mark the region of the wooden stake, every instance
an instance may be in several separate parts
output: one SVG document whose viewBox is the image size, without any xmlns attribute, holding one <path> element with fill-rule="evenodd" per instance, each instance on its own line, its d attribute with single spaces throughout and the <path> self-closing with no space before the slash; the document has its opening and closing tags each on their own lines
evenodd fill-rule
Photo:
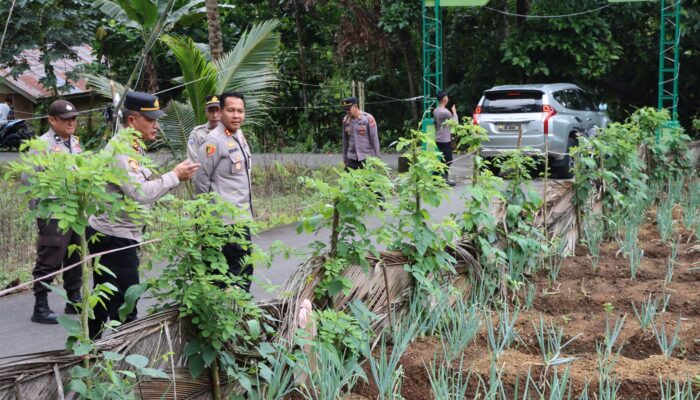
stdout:
<svg viewBox="0 0 700 400">
<path fill-rule="evenodd" d="M 386 295 L 387 297 L 388 315 L 390 331 L 393 338 L 394 336 L 394 330 L 392 312 L 392 301 L 389 286 L 388 277 L 386 269 L 386 265 L 382 261 L 382 267 L 385 285 Z"/>
</svg>

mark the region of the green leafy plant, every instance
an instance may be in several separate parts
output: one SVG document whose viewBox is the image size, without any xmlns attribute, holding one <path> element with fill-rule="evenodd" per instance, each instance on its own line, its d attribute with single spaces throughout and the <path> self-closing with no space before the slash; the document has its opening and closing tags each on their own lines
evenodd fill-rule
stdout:
<svg viewBox="0 0 700 400">
<path fill-rule="evenodd" d="M 253 384 L 249 386 L 245 380 L 242 384 L 246 390 L 244 399 L 257 400 L 281 400 L 287 398 L 291 394 L 295 392 L 294 383 L 294 369 L 296 365 L 295 358 L 290 354 L 283 344 L 277 344 L 273 345 L 265 342 L 260 344 L 257 349 L 263 360 L 257 363 L 255 367 L 255 376 Z"/>
<path fill-rule="evenodd" d="M 461 124 L 453 120 L 447 120 L 445 123 L 450 127 L 452 135 L 456 143 L 456 149 L 459 151 L 464 151 L 468 154 L 472 154 L 472 169 L 473 173 L 472 180 L 472 185 L 477 186 L 480 182 L 479 178 L 482 173 L 482 169 L 485 162 L 480 153 L 483 143 L 489 140 L 486 130 L 473 122 L 472 118 L 465 117 Z"/>
<path fill-rule="evenodd" d="M 315 178 L 302 178 L 304 185 L 314 193 L 314 206 L 305 210 L 304 216 L 297 226 L 297 232 L 307 231 L 317 233 L 323 229 L 329 229 L 331 233 L 330 244 L 318 241 L 313 244 L 317 255 L 327 250 L 327 258 L 324 264 L 324 276 L 316 291 L 317 298 L 331 298 L 341 292 L 348 293 L 351 287 L 351 282 L 341 274 L 349 264 L 359 265 L 367 272 L 370 267 L 366 257 L 372 255 L 378 258 L 379 254 L 373 238 L 382 244 L 389 241 L 390 236 L 383 224 L 378 229 L 370 229 L 366 224 L 364 217 L 373 215 L 383 221 L 385 217 L 384 209 L 389 205 L 379 193 L 388 196 L 393 192 L 393 185 L 389 177 L 387 166 L 375 158 L 367 158 L 364 168 L 339 172 L 337 182 L 333 185 Z"/>
<path fill-rule="evenodd" d="M 404 267 L 417 280 L 418 284 L 435 292 L 439 291 L 441 274 L 445 272 L 454 273 L 453 265 L 456 261 L 449 250 L 454 247 L 453 243 L 458 236 L 457 226 L 454 220 L 449 218 L 436 224 L 431 224 L 426 206 L 438 207 L 446 195 L 443 189 L 447 186 L 441 177 L 445 167 L 435 151 L 427 151 L 423 149 L 424 144 L 428 149 L 435 148 L 434 140 L 428 134 L 413 130 L 408 138 L 400 138 L 396 150 L 403 151 L 409 162 L 409 170 L 397 178 L 398 205 L 393 212 L 398 222 L 391 233 L 393 239 L 389 248 L 401 251 L 408 261 Z"/>
<path fill-rule="evenodd" d="M 160 306 L 173 304 L 177 306 L 182 318 L 188 318 L 195 327 L 195 335 L 186 345 L 183 354 L 188 360 L 188 367 L 193 377 L 199 376 L 206 366 L 211 366 L 214 388 L 218 387 L 218 372 L 223 371 L 228 375 L 250 386 L 250 380 L 245 369 L 229 353 L 253 349 L 267 331 L 272 330 L 266 325 L 267 317 L 253 301 L 251 295 L 239 286 L 245 278 L 229 275 L 228 264 L 220 249 L 226 244 L 235 243 L 244 248 L 250 249 L 251 256 L 245 258 L 244 263 L 261 264 L 269 263 L 269 258 L 243 236 L 247 228 L 254 234 L 256 227 L 246 212 L 221 199 L 217 193 L 199 195 L 195 200 L 165 199 L 164 206 L 159 215 L 163 228 L 149 236 L 159 239 L 151 262 L 166 262 L 165 268 L 159 276 L 148 281 L 148 285 Z M 233 220 L 235 224 L 228 225 L 222 224 L 222 218 Z"/>
<path fill-rule="evenodd" d="M 338 350 L 340 354 L 345 358 L 358 355 L 364 342 L 369 340 L 368 336 L 361 328 L 359 324 L 353 316 L 349 315 L 342 311 L 337 311 L 330 309 L 314 311 L 314 318 L 317 322 L 318 339 L 320 343 L 327 346 Z"/>
<path fill-rule="evenodd" d="M 308 385 L 302 385 L 299 390 L 304 398 L 308 400 L 342 398 L 347 391 L 351 390 L 358 380 L 361 379 L 366 382 L 367 378 L 365 372 L 361 367 L 357 356 L 343 357 L 335 348 L 316 340 L 310 343 L 311 352 L 300 352 L 298 359 L 302 369 L 308 377 Z"/>
</svg>

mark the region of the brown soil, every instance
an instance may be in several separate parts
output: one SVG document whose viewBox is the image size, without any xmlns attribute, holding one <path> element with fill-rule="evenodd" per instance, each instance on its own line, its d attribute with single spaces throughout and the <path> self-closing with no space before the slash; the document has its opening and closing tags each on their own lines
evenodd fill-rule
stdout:
<svg viewBox="0 0 700 400">
<path fill-rule="evenodd" d="M 564 342 L 577 335 L 575 340 L 564 349 L 563 357 L 576 357 L 569 365 L 574 398 L 577 398 L 586 381 L 590 381 L 589 394 L 597 393 L 597 364 L 596 343 L 603 343 L 606 317 L 613 326 L 618 316 L 626 315 L 624 326 L 615 347 L 616 351 L 622 345 L 614 370 L 614 376 L 621 384 L 617 397 L 629 399 L 660 398 L 659 379 L 684 381 L 700 375 L 700 249 L 700 241 L 682 236 L 671 284 L 664 284 L 668 259 L 671 253 L 670 246 L 660 240 L 655 226 L 649 222 L 640 232 L 640 241 L 644 250 L 644 258 L 635 280 L 631 280 L 628 260 L 617 253 L 619 248 L 615 242 L 603 244 L 598 270 L 593 269 L 585 248 L 576 249 L 578 255 L 565 260 L 557 281 L 550 287 L 545 270 L 533 278 L 538 290 L 532 309 L 520 313 L 516 329 L 521 339 L 498 359 L 498 368 L 504 368 L 502 381 L 512 390 L 518 378 L 521 392 L 528 369 L 538 381 L 544 371 L 533 323 L 538 322 L 541 314 L 547 322 L 564 328 Z M 413 342 L 402 358 L 403 375 L 402 396 L 408 400 L 424 400 L 432 398 L 429 377 L 426 366 L 430 366 L 436 353 L 440 353 L 440 339 L 428 338 Z M 632 304 L 638 307 L 651 294 L 654 299 L 670 293 L 667 311 L 658 317 L 664 319 L 670 337 L 681 318 L 680 342 L 669 359 L 665 359 L 650 327 L 643 331 L 633 311 Z M 464 369 L 479 373 L 487 382 L 491 361 L 486 336 L 483 330 L 471 345 L 464 350 Z M 359 383 L 348 398 L 355 400 L 377 398 L 376 385 Z M 473 375 L 470 391 L 475 387 L 476 379 Z M 559 374 L 565 369 L 560 365 Z"/>
</svg>

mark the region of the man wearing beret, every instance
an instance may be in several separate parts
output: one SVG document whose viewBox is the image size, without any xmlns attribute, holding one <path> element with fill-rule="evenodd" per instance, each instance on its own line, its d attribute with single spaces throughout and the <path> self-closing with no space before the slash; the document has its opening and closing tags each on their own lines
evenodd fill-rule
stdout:
<svg viewBox="0 0 700 400">
<path fill-rule="evenodd" d="M 188 139 L 187 148 L 188 159 L 194 163 L 198 162 L 198 152 L 205 139 L 209 132 L 215 128 L 219 123 L 221 114 L 221 110 L 218 96 L 214 95 L 210 95 L 205 98 L 205 110 L 208 121 L 206 124 L 200 125 L 194 128 Z"/>
<path fill-rule="evenodd" d="M 136 160 L 125 155 L 116 155 L 115 160 L 116 166 L 127 171 L 129 181 L 119 185 L 110 184 L 108 190 L 121 196 L 129 198 L 148 208 L 182 181 L 190 179 L 200 165 L 186 160 L 177 165 L 173 170 L 160 176 L 154 175 L 152 171 Z M 119 320 L 118 311 L 124 301 L 124 295 L 128 288 L 139 283 L 138 267 L 140 262 L 136 246 L 104 255 L 98 261 L 115 275 L 105 273 L 93 275 L 94 285 L 110 283 L 118 289 L 105 303 L 105 307 L 98 303 L 94 310 L 94 318 L 89 321 L 90 337 L 94 339 L 101 337 L 103 326 L 109 317 L 113 322 Z M 90 216 L 87 232 L 89 238 L 98 233 L 96 242 L 89 241 L 89 249 L 92 254 L 135 245 L 142 241 L 142 235 L 145 227 L 142 221 L 135 220 L 126 215 L 111 221 L 108 215 Z M 128 92 L 124 104 L 125 110 L 121 121 L 123 128 L 134 128 L 140 135 L 142 140 L 147 142 L 155 140 L 159 126 L 157 119 L 165 114 L 160 109 L 159 101 L 155 95 L 139 92 Z M 137 311 L 135 306 L 133 310 L 122 322 L 129 322 L 136 319 Z M 144 150 L 136 144 L 130 143 L 141 155 L 145 155 Z M 122 136 L 117 135 L 113 140 L 124 140 Z"/>
<path fill-rule="evenodd" d="M 33 270 L 33 278 L 38 279 L 51 273 L 80 261 L 80 255 L 76 252 L 68 252 L 69 245 L 80 245 L 80 236 L 72 230 L 64 233 L 59 230 L 57 220 L 38 218 L 37 256 L 35 266 Z M 39 138 L 47 144 L 47 151 L 76 154 L 82 151 L 77 138 L 74 134 L 77 126 L 77 110 L 73 104 L 65 100 L 56 100 L 49 107 L 48 114 L 49 130 Z M 48 290 L 42 283 L 51 284 L 54 278 L 48 278 L 34 284 L 33 289 L 35 297 L 35 303 L 31 321 L 46 324 L 57 324 L 57 316 L 49 307 L 47 299 Z M 64 310 L 66 314 L 77 314 L 76 310 L 72 303 L 81 303 L 80 289 L 82 281 L 82 266 L 77 266 L 63 273 L 64 286 L 69 300 Z M 36 208 L 36 201 L 31 201 L 30 208 Z"/>
<path fill-rule="evenodd" d="M 357 169 L 363 167 L 366 158 L 369 156 L 380 158 L 380 148 L 376 121 L 372 115 L 360 110 L 356 97 L 351 97 L 343 100 L 343 103 L 346 113 L 342 123 L 343 130 L 342 134 L 343 156 L 345 167 L 351 169 Z"/>
<path fill-rule="evenodd" d="M 251 178 L 252 167 L 251 158 L 251 151 L 241 128 L 245 120 L 245 100 L 243 94 L 236 92 L 227 92 L 220 95 L 221 115 L 221 123 L 209 133 L 199 151 L 198 158 L 201 162 L 201 166 L 194 179 L 195 193 L 218 193 L 222 199 L 249 213 L 252 218 L 252 201 Z M 227 261 L 230 275 L 243 277 L 243 281 L 239 284 L 245 291 L 250 291 L 250 277 L 254 271 L 252 265 L 243 265 L 244 258 L 250 254 L 250 248 L 237 243 L 229 243 L 221 249 Z M 250 231 L 246 228 L 242 238 L 244 243 L 251 242 Z M 236 222 L 225 218 L 223 224 L 230 225 Z"/>
</svg>

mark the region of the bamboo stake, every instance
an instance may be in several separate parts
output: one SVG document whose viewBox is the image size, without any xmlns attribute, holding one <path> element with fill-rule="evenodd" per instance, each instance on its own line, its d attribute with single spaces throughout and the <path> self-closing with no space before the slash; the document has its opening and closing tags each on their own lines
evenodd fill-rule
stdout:
<svg viewBox="0 0 700 400">
<path fill-rule="evenodd" d="M 217 359 L 215 358 L 212 363 L 211 369 L 210 370 L 214 400 L 222 400 L 221 393 L 221 389 L 219 377 L 219 368 Z"/>
<path fill-rule="evenodd" d="M 394 332 L 394 327 L 392 313 L 392 301 L 389 286 L 388 277 L 386 269 L 386 265 L 382 262 L 382 268 L 385 285 L 385 287 L 387 298 L 388 315 L 389 323 L 390 330 L 392 337 L 395 337 Z"/>
</svg>

